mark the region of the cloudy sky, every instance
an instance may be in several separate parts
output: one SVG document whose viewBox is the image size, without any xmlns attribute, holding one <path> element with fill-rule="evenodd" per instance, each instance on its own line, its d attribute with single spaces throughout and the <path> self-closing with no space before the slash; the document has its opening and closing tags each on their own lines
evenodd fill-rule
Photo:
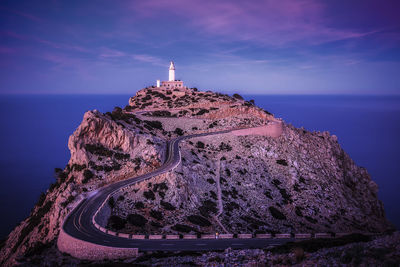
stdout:
<svg viewBox="0 0 400 267">
<path fill-rule="evenodd" d="M 0 1 L 0 93 L 59 94 L 71 93 L 108 94 L 125 94 L 155 83 L 156 79 L 167 80 L 169 60 L 175 61 L 177 69 L 177 78 L 183 80 L 189 86 L 205 90 L 212 89 L 225 92 L 235 92 L 257 94 L 400 94 L 400 0 L 354 0 L 348 1 L 276 0 L 206 0 L 74 1 L 12 1 Z"/>
</svg>

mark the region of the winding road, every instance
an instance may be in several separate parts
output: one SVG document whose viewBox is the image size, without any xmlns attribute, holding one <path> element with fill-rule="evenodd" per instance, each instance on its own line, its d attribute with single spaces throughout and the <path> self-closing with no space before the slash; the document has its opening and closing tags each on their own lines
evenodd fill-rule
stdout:
<svg viewBox="0 0 400 267">
<path fill-rule="evenodd" d="M 180 164 L 181 156 L 179 148 L 179 142 L 186 139 L 197 137 L 214 135 L 227 133 L 234 130 L 225 130 L 209 133 L 204 133 L 178 137 L 172 140 L 167 143 L 167 157 L 163 165 L 158 169 L 148 173 L 111 184 L 91 193 L 88 197 L 81 201 L 79 205 L 73 209 L 64 222 L 62 227 L 65 233 L 77 239 L 104 246 L 120 248 L 138 248 L 142 251 L 148 251 L 165 250 L 172 251 L 193 250 L 191 251 L 224 249 L 229 247 L 234 248 L 259 248 L 283 244 L 294 239 L 260 239 L 256 238 L 244 239 L 239 239 L 235 238 L 229 239 L 188 239 L 166 240 L 167 239 L 156 240 L 142 239 L 144 240 L 126 238 L 110 235 L 99 230 L 93 223 L 93 217 L 110 195 L 122 188 L 143 181 L 172 170 Z"/>
</svg>

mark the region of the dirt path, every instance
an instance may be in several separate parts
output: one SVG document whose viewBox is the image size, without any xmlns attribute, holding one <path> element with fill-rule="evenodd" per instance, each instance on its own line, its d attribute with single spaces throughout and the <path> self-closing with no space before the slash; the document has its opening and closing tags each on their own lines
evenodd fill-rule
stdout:
<svg viewBox="0 0 400 267">
<path fill-rule="evenodd" d="M 224 232 L 228 234 L 229 233 L 227 230 L 220 221 L 218 217 L 223 213 L 223 206 L 221 193 L 220 178 L 220 159 L 218 159 L 216 165 L 216 182 L 217 188 L 218 206 L 218 213 L 214 218 L 216 221 L 224 231 Z"/>
</svg>

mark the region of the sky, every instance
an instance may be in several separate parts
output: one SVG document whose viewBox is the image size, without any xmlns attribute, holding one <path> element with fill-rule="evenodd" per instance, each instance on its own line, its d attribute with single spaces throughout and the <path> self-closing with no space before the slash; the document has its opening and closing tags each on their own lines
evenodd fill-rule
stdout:
<svg viewBox="0 0 400 267">
<path fill-rule="evenodd" d="M 167 80 L 169 61 L 174 60 L 176 67 L 176 78 L 184 81 L 185 85 L 203 90 L 214 90 L 228 93 L 257 94 L 327 94 L 400 95 L 400 0 L 355 0 L 347 1 L 325 0 L 247 0 L 171 0 L 107 1 L 99 0 L 77 1 L 46 1 L 0 0 L 0 94 L 128 94 L 156 83 L 156 79 Z"/>
</svg>

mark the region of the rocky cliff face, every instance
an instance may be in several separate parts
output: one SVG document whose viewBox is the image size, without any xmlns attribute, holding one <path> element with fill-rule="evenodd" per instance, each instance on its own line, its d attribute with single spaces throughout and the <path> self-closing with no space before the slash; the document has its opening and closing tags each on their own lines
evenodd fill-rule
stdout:
<svg viewBox="0 0 400 267">
<path fill-rule="evenodd" d="M 223 134 L 216 136 L 189 139 L 181 144 L 182 162 L 177 169 L 123 190 L 115 197 L 111 216 L 108 221 L 108 228 L 129 233 L 171 233 L 244 232 L 248 233 L 301 232 L 380 232 L 389 228 L 381 202 L 377 199 L 377 186 L 370 178 L 366 170 L 357 166 L 341 148 L 336 137 L 326 132 L 322 133 L 311 132 L 281 123 L 282 129 L 280 136 Z M 85 113 L 82 123 L 70 137 L 68 144 L 72 157 L 65 168 L 57 170 L 57 180 L 39 200 L 32 211 L 30 216 L 11 232 L 0 253 L 0 265 L 11 265 L 28 259 L 49 249 L 55 250 L 54 241 L 57 237 L 61 225 L 68 212 L 89 192 L 106 184 L 150 171 L 160 166 L 164 159 L 166 140 L 181 135 L 242 127 L 266 126 L 280 122 L 269 113 L 244 100 L 217 93 L 187 91 L 177 94 L 145 88 L 129 100 L 130 105 L 122 109 L 117 108 L 111 113 L 103 114 L 95 110 Z"/>
<path fill-rule="evenodd" d="M 112 119 L 120 113 L 104 115 L 97 111 L 88 111 L 84 116 L 83 121 L 69 139 L 68 146 L 71 152 L 71 158 L 64 170 L 56 170 L 57 180 L 50 187 L 45 194 L 41 195 L 29 217 L 22 222 L 10 233 L 0 252 L 0 265 L 13 265 L 20 261 L 24 261 L 24 255 L 28 256 L 49 248 L 53 247 L 63 221 L 71 209 L 89 192 L 106 184 L 150 171 L 159 166 L 163 160 L 165 149 L 165 143 L 159 138 L 148 133 L 144 133 L 128 124 Z"/>
</svg>

